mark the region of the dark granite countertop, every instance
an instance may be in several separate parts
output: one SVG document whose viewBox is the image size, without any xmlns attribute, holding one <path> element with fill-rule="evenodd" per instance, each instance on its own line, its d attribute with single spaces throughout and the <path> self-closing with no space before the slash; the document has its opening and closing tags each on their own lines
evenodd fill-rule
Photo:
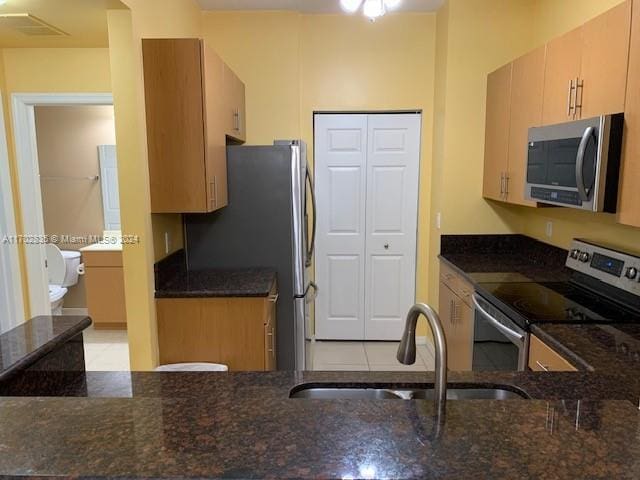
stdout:
<svg viewBox="0 0 640 480">
<path fill-rule="evenodd" d="M 273 287 L 277 277 L 276 270 L 268 268 L 187 270 L 186 265 L 184 250 L 180 250 L 155 265 L 156 298 L 226 297 L 264 297 L 268 296 Z"/>
<path fill-rule="evenodd" d="M 68 341 L 77 334 L 91 325 L 91 319 L 86 316 L 39 316 L 31 319 L 5 333 L 0 336 L 0 381 L 6 380 L 17 372 L 24 369 Z"/>
<path fill-rule="evenodd" d="M 571 272 L 563 266 L 567 255 L 567 251 L 519 234 L 513 235 L 443 235 L 441 239 L 441 251 L 440 258 L 467 277 L 474 283 L 482 282 L 529 281 L 561 281 L 568 280 Z"/>
<path fill-rule="evenodd" d="M 438 435 L 434 409 L 431 401 L 375 400 L 326 400 L 288 399 L 289 390 L 297 384 L 323 382 L 352 385 L 361 382 L 392 386 L 421 384 L 434 378 L 423 373 L 277 372 L 269 373 L 87 373 L 88 390 L 94 398 L 1 398 L 0 403 L 3 454 L 0 458 L 0 475 L 9 476 L 96 478 L 271 478 L 275 479 L 414 478 L 506 478 L 513 479 L 638 478 L 640 474 L 638 433 L 640 426 L 640 414 L 630 402 L 617 400 L 574 400 L 588 388 L 604 393 L 607 380 L 594 374 L 452 374 L 451 382 L 471 381 L 510 382 L 531 394 L 555 397 L 558 392 L 552 385 L 564 385 L 568 400 L 450 401 Z M 113 399 L 110 392 L 122 395 Z M 588 375 L 592 382 L 581 380 Z"/>
</svg>

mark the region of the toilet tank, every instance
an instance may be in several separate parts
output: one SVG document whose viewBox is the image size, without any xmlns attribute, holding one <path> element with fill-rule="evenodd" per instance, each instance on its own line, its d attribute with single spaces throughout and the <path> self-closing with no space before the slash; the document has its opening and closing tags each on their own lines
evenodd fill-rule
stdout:
<svg viewBox="0 0 640 480">
<path fill-rule="evenodd" d="M 64 250 L 60 253 L 62 253 L 65 263 L 66 267 L 66 271 L 64 280 L 62 284 L 63 287 L 67 287 L 75 285 L 78 283 L 78 268 L 80 264 L 81 260 L 81 256 L 80 252 L 76 251 L 68 251 Z"/>
</svg>

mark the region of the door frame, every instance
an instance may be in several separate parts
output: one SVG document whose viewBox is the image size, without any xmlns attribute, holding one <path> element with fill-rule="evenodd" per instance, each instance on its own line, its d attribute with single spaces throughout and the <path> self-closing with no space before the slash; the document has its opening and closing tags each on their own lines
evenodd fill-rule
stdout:
<svg viewBox="0 0 640 480">
<path fill-rule="evenodd" d="M 314 184 L 317 177 L 316 165 L 317 167 L 316 156 L 315 119 L 317 115 L 354 115 L 363 114 L 368 115 L 401 114 L 415 114 L 420 116 L 420 124 L 418 156 L 418 189 L 416 193 L 416 249 L 415 253 L 416 265 L 413 278 L 414 292 L 413 302 L 417 303 L 417 284 L 418 270 L 417 265 L 419 237 L 420 201 L 422 162 L 422 156 L 423 138 L 422 134 L 423 122 L 423 109 L 410 109 L 408 110 L 348 110 L 344 111 L 334 110 L 316 110 L 312 112 L 313 166 L 313 172 Z M 313 330 L 312 340 L 316 341 L 316 327 L 318 320 L 315 314 L 315 309 L 314 307 Z M 426 337 L 416 337 L 416 344 L 428 344 Z M 315 281 L 316 257 L 317 247 L 313 257 L 313 275 Z M 366 341 L 364 338 L 356 341 Z"/>
<path fill-rule="evenodd" d="M 0 318 L 7 318 L 6 322 L 0 324 L 0 328 L 3 332 L 15 327 L 25 321 L 24 302 L 22 288 L 22 278 L 20 270 L 15 211 L 13 199 L 13 192 L 7 142 L 2 95 L 0 93 L 0 232 L 8 237 L 7 242 L 3 242 L 0 252 L 1 262 L 5 267 L 0 273 L 3 277 L 4 284 L 11 287 L 7 297 L 9 301 L 8 305 L 0 306 Z"/>
<path fill-rule="evenodd" d="M 36 137 L 35 106 L 113 105 L 113 97 L 111 93 L 13 93 L 12 98 L 12 112 L 21 215 L 23 232 L 35 240 L 42 239 L 45 235 Z M 31 316 L 40 315 L 47 315 L 51 313 L 48 291 L 48 277 L 45 264 L 46 258 L 44 243 L 36 242 L 25 247 L 25 259 Z"/>
</svg>

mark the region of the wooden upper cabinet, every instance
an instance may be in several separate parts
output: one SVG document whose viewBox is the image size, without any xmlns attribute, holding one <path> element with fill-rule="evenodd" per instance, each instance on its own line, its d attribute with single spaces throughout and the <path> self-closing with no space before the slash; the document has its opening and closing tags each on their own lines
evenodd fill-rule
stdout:
<svg viewBox="0 0 640 480">
<path fill-rule="evenodd" d="M 583 88 L 578 90 L 578 105 L 583 104 L 578 113 L 580 118 L 587 118 L 603 114 L 624 112 L 625 94 L 627 82 L 627 70 L 629 59 L 629 45 L 631 22 L 631 0 L 628 0 L 588 22 L 582 26 L 583 33 L 582 56 L 580 80 L 584 83 Z"/>
<path fill-rule="evenodd" d="M 229 105 L 232 97 L 237 97 L 233 102 L 244 107 L 244 97 L 240 101 L 238 91 L 244 94 L 244 86 L 240 88 L 227 80 L 230 70 L 215 52 L 210 49 L 199 39 L 142 39 L 143 55 L 148 153 L 152 213 L 201 213 L 212 212 L 228 204 L 226 162 L 227 137 L 232 136 L 237 143 L 245 140 L 245 130 L 236 131 L 237 135 L 232 135 Z M 242 83 L 234 74 L 236 81 Z"/>
<path fill-rule="evenodd" d="M 620 184 L 620 194 L 618 208 L 618 221 L 623 224 L 640 227 L 640 189 L 637 184 L 640 177 L 640 88 L 637 88 L 640 84 L 640 0 L 634 0 L 631 37 L 630 41 L 629 60 L 626 97 L 625 106 L 625 125 L 622 165 Z"/>
<path fill-rule="evenodd" d="M 524 194 L 525 190 L 528 147 L 528 129 L 535 126 L 540 126 L 542 121 L 542 111 L 546 47 L 541 47 L 515 60 L 512 69 L 510 117 L 507 183 L 507 202 L 535 207 L 537 203 L 526 200 Z"/>
<path fill-rule="evenodd" d="M 544 93 L 542 121 L 544 125 L 566 122 L 573 118 L 573 107 L 576 96 L 576 90 L 575 85 L 580 76 L 582 48 L 582 28 L 578 28 L 566 34 L 550 41 L 547 45 L 544 84 Z"/>
<path fill-rule="evenodd" d="M 498 200 L 505 200 L 505 180 L 508 168 L 508 154 L 511 86 L 512 64 L 508 64 L 489 74 L 487 81 L 485 144 L 483 187 L 483 197 Z"/>
<path fill-rule="evenodd" d="M 627 0 L 572 31 L 547 43 L 547 55 L 545 73 L 543 112 L 543 124 L 558 123 L 610 113 L 618 113 L 624 111 L 624 106 L 629 56 L 629 40 L 631 24 L 631 0 Z"/>
</svg>

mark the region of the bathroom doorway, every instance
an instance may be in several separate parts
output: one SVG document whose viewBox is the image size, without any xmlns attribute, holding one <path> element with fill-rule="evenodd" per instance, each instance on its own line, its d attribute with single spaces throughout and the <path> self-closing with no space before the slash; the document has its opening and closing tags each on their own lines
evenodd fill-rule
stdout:
<svg viewBox="0 0 640 480">
<path fill-rule="evenodd" d="M 17 95 L 13 96 L 17 158 L 24 231 L 36 240 L 25 247 L 31 315 L 91 315 L 93 326 L 85 332 L 85 357 L 87 370 L 129 370 L 129 363 L 122 251 L 114 114 L 110 95 Z"/>
</svg>

